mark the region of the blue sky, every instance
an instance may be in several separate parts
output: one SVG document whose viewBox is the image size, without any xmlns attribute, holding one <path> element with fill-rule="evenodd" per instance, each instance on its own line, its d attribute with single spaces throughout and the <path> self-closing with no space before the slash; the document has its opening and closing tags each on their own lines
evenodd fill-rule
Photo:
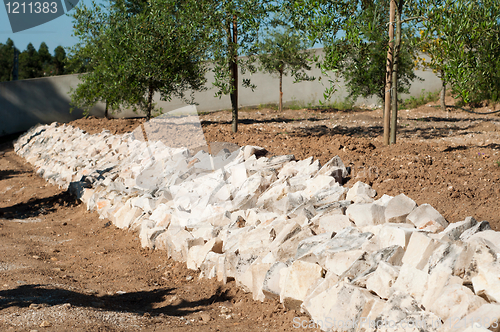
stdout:
<svg viewBox="0 0 500 332">
<path fill-rule="evenodd" d="M 55 48 L 60 45 L 64 47 L 69 47 L 74 45 L 78 41 L 76 37 L 72 37 L 72 18 L 66 15 L 64 15 L 44 24 L 30 29 L 15 33 L 13 34 L 7 14 L 7 10 L 5 6 L 0 6 L 0 43 L 5 43 L 9 37 L 14 41 L 15 46 L 21 51 L 25 50 L 27 45 L 31 42 L 37 50 L 42 42 L 45 42 L 48 46 L 51 53 L 53 54 Z M 80 0 L 79 5 L 83 3 L 90 7 L 91 4 L 91 0 Z M 99 3 L 102 1 L 95 1 Z"/>
</svg>

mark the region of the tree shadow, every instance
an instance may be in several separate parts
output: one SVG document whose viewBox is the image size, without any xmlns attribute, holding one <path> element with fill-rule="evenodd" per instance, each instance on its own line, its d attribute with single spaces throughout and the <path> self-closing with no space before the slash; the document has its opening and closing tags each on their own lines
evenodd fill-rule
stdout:
<svg viewBox="0 0 500 332">
<path fill-rule="evenodd" d="M 304 121 L 308 121 L 313 122 L 322 121 L 325 119 L 318 119 L 313 117 L 307 118 L 302 118 L 292 119 L 280 117 L 269 119 L 239 119 L 238 122 L 240 124 L 244 124 L 248 125 L 255 124 L 261 124 L 284 123 L 288 123 Z M 221 121 L 202 120 L 201 123 L 202 126 L 211 125 L 215 125 L 230 124 L 233 122 L 229 121 L 219 120 Z"/>
<path fill-rule="evenodd" d="M 53 196 L 44 198 L 30 198 L 27 202 L 19 203 L 9 207 L 0 208 L 0 217 L 6 219 L 25 219 L 47 214 L 54 212 L 58 208 L 62 206 L 76 206 L 81 203 L 67 191 L 66 191 Z"/>
<path fill-rule="evenodd" d="M 23 174 L 27 173 L 24 171 L 14 170 L 10 169 L 12 170 L 0 170 L 0 181 L 3 180 L 11 178 L 15 176 L 16 175 Z"/>
<path fill-rule="evenodd" d="M 99 296 L 56 287 L 52 285 L 35 284 L 33 285 L 22 285 L 14 289 L 4 290 L 0 291 L 0 310 L 12 307 L 26 308 L 33 304 L 38 305 L 47 305 L 49 306 L 60 305 L 68 303 L 75 307 L 89 307 L 103 309 L 108 311 L 123 312 L 130 312 L 140 314 L 148 313 L 155 316 L 162 314 L 170 316 L 183 316 L 192 313 L 202 311 L 203 307 L 207 307 L 214 303 L 229 301 L 233 298 L 228 295 L 228 291 L 223 289 L 219 286 L 211 296 L 194 301 L 190 301 L 182 299 L 174 304 L 170 304 L 161 305 L 171 296 L 175 295 L 175 288 L 162 288 L 149 291 L 140 291 L 121 294 L 105 295 Z"/>
</svg>

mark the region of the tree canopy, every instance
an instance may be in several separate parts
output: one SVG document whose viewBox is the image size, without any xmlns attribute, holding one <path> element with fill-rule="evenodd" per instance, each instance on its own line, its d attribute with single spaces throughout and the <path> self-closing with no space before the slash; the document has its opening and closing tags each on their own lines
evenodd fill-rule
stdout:
<svg viewBox="0 0 500 332">
<path fill-rule="evenodd" d="M 169 100 L 174 96 L 193 102 L 192 98 L 188 99 L 185 92 L 203 89 L 205 81 L 207 44 L 210 28 L 202 22 L 207 9 L 207 3 L 200 1 L 186 1 L 164 0 L 151 1 L 144 5 L 140 11 L 131 13 L 127 3 L 121 0 L 110 3 L 110 7 L 106 9 L 95 4 L 90 8 L 82 6 L 73 14 L 75 33 L 81 40 L 72 50 L 71 56 L 80 59 L 86 59 L 90 71 L 81 77 L 82 83 L 77 87 L 72 96 L 73 105 L 88 110 L 98 101 L 106 102 L 113 111 L 123 106 L 128 106 L 145 111 L 147 118 L 151 117 L 154 110 L 153 101 L 153 93 L 159 92 L 163 100 Z"/>
</svg>

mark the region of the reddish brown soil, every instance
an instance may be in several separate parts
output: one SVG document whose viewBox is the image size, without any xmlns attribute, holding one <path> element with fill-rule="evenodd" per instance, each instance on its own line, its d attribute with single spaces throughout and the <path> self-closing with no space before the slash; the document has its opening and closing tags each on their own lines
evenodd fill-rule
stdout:
<svg viewBox="0 0 500 332">
<path fill-rule="evenodd" d="M 76 202 L 64 191 L 47 183 L 33 173 L 33 168 L 12 152 L 12 142 L 0 145 L 0 330 L 5 331 L 180 331 L 295 331 L 293 318 L 300 314 L 285 311 L 276 301 L 254 302 L 231 282 L 224 286 L 212 280 L 199 280 L 197 272 L 187 270 L 185 265 L 166 259 L 165 253 L 141 249 L 136 234 L 118 230 Z M 359 180 L 372 184 L 379 195 L 404 193 L 421 204 L 429 203 L 436 208 L 452 223 L 470 215 L 480 220 L 489 220 L 495 230 L 500 230 L 500 117 L 495 115 L 475 115 L 455 110 L 444 112 L 432 107 L 421 107 L 414 110 L 402 111 L 397 144 L 386 147 L 382 143 L 381 110 L 358 110 L 352 111 L 288 110 L 279 114 L 276 110 L 266 109 L 240 112 L 240 125 L 238 134 L 231 133 L 230 112 L 219 112 L 200 116 L 207 142 L 233 142 L 239 145 L 251 144 L 265 147 L 272 154 L 293 154 L 300 160 L 312 155 L 323 163 L 337 154 L 353 170 L 345 185 L 350 186 Z M 116 120 L 82 119 L 71 123 L 91 133 L 107 129 L 116 134 L 130 131 L 145 121 L 141 119 Z"/>
</svg>

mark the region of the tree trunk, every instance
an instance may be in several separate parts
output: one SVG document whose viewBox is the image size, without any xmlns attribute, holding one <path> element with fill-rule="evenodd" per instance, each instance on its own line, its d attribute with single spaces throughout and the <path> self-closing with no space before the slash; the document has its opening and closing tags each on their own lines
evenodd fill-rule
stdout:
<svg viewBox="0 0 500 332">
<path fill-rule="evenodd" d="M 395 13 L 395 0 L 391 0 L 390 5 L 390 11 L 389 34 L 389 45 L 387 57 L 386 74 L 385 96 L 384 115 L 383 113 L 384 123 L 384 144 L 389 146 L 390 140 L 391 99 L 392 77 L 393 53 L 393 49 L 394 45 L 393 41 L 394 37 L 394 27 L 393 25 Z"/>
<path fill-rule="evenodd" d="M 441 77 L 442 88 L 440 96 L 440 102 L 441 108 L 442 110 L 446 110 L 445 98 L 446 92 L 446 83 L 445 79 L 444 72 L 443 70 L 440 71 Z"/>
<path fill-rule="evenodd" d="M 396 142 L 397 123 L 398 111 L 398 95 L 397 91 L 398 85 L 398 70 L 399 54 L 401 39 L 401 14 L 402 10 L 403 0 L 399 0 L 396 9 L 396 33 L 394 45 L 393 69 L 392 74 L 393 75 L 392 82 L 392 107 L 391 121 L 390 140 L 390 144 L 395 144 Z"/>
<path fill-rule="evenodd" d="M 147 110 L 147 115 L 146 117 L 148 121 L 151 119 L 152 106 L 153 96 L 154 91 L 153 88 L 152 84 L 150 84 L 149 87 L 148 103 Z"/>
<path fill-rule="evenodd" d="M 104 115 L 106 119 L 109 119 L 108 105 L 108 101 L 106 99 L 105 109 L 105 113 Z"/>
<path fill-rule="evenodd" d="M 282 109 L 282 99 L 283 95 L 282 88 L 282 84 L 283 70 L 280 70 L 279 87 L 279 112 L 281 115 Z"/>
<path fill-rule="evenodd" d="M 236 133 L 238 129 L 238 75 L 237 52 L 237 18 L 234 14 L 232 25 L 232 36 L 231 33 L 231 29 L 229 29 L 229 38 L 231 41 L 231 52 L 230 56 L 231 58 L 230 62 L 231 84 L 231 90 L 230 95 L 232 110 L 232 129 L 233 133 Z"/>
</svg>

